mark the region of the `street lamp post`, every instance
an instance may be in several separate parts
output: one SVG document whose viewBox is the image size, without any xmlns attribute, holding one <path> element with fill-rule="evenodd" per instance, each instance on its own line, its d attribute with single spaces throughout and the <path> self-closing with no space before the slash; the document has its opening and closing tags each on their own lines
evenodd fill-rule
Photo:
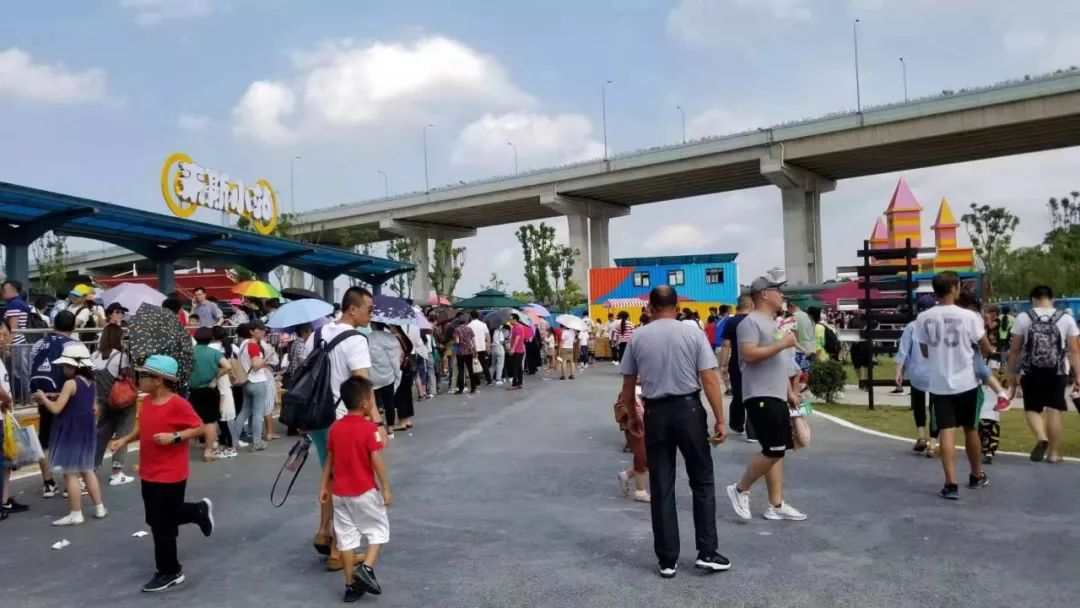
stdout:
<svg viewBox="0 0 1080 608">
<path fill-rule="evenodd" d="M 377 170 L 377 173 L 381 175 L 383 179 L 384 183 L 384 196 L 387 197 L 389 196 L 388 178 L 386 173 L 382 170 Z"/>
<path fill-rule="evenodd" d="M 606 80 L 602 85 L 602 125 L 604 145 L 604 161 L 607 161 L 609 156 L 608 145 L 606 115 L 606 85 L 614 83 L 610 80 Z"/>
<path fill-rule="evenodd" d="M 861 112 L 861 95 L 859 75 L 858 43 L 857 26 L 860 21 L 859 19 L 855 19 L 853 23 L 853 36 L 854 54 L 855 72 L 857 101 L 857 109 L 860 114 Z"/>
<path fill-rule="evenodd" d="M 428 164 L 427 131 L 428 128 L 433 128 L 434 124 L 426 124 L 423 128 L 423 142 L 424 162 L 425 192 L 430 192 Z"/>
<path fill-rule="evenodd" d="M 902 71 L 903 87 L 905 103 L 909 101 L 908 92 L 906 72 L 906 63 L 903 57 L 899 58 L 902 67 Z"/>
<path fill-rule="evenodd" d="M 687 143 L 686 132 L 686 121 L 685 112 L 681 105 L 677 105 L 676 107 L 679 111 L 681 116 L 682 132 L 682 143 Z"/>
<path fill-rule="evenodd" d="M 294 177 L 294 162 L 301 159 L 301 156 L 295 156 L 290 159 L 290 213 L 295 215 L 295 200 Z"/>
<path fill-rule="evenodd" d="M 510 147 L 513 148 L 514 154 L 514 174 L 517 175 L 518 173 L 518 150 L 516 146 L 513 142 L 507 142 Z"/>
</svg>

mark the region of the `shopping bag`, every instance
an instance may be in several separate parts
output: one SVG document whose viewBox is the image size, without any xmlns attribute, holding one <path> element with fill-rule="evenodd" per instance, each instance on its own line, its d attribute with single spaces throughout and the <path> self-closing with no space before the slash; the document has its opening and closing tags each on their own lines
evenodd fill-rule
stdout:
<svg viewBox="0 0 1080 608">
<path fill-rule="evenodd" d="M 478 356 L 475 356 L 472 361 L 471 370 L 473 374 L 480 374 L 484 371 L 481 363 L 479 360 Z"/>
<path fill-rule="evenodd" d="M 18 451 L 18 447 L 14 432 L 16 427 L 13 414 L 9 412 L 3 414 L 3 442 L 2 451 L 4 459 L 12 461 L 17 457 Z"/>
<path fill-rule="evenodd" d="M 30 427 L 21 427 L 17 426 L 15 432 L 16 441 L 18 445 L 18 453 L 13 463 L 16 467 L 26 466 L 36 463 L 45 456 L 34 428 Z"/>
</svg>

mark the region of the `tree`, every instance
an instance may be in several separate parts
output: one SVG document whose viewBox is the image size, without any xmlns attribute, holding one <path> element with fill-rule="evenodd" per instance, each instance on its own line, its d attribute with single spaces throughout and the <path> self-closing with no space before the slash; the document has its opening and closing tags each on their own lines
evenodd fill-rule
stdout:
<svg viewBox="0 0 1080 608">
<path fill-rule="evenodd" d="M 586 303 L 587 299 L 580 286 L 575 281 L 568 281 L 562 292 L 562 307 L 567 310 L 576 306 Z"/>
<path fill-rule="evenodd" d="M 553 303 L 561 309 L 566 309 L 567 305 L 563 296 L 564 286 L 570 284 L 574 269 L 574 265 L 579 252 L 575 249 L 565 246 L 559 246 L 554 250 L 547 260 L 549 269 L 554 279 L 554 296 Z"/>
<path fill-rule="evenodd" d="M 405 238 L 398 238 L 390 241 L 387 245 L 387 257 L 393 260 L 405 262 L 411 262 L 412 258 L 412 246 L 409 239 Z M 415 271 L 411 271 L 407 273 L 397 275 L 390 280 L 390 288 L 398 297 L 407 298 L 413 297 L 412 292 L 412 280 L 415 275 Z"/>
<path fill-rule="evenodd" d="M 1017 217 L 1003 207 L 993 207 L 971 203 L 971 212 L 964 214 L 961 219 L 964 223 L 975 250 L 976 257 L 986 274 L 988 290 L 992 297 L 996 295 L 994 279 L 1000 275 L 1006 262 L 1012 238 L 1019 221 Z"/>
<path fill-rule="evenodd" d="M 515 233 L 522 247 L 524 262 L 523 274 L 530 290 L 537 301 L 547 304 L 552 303 L 555 292 L 552 287 L 549 276 L 549 270 L 551 266 L 551 258 L 555 254 L 557 246 L 555 239 L 555 228 L 542 222 L 537 226 L 528 224 L 519 228 Z"/>
<path fill-rule="evenodd" d="M 373 251 L 375 244 L 379 239 L 379 233 L 377 229 L 365 227 L 355 228 L 343 227 L 338 230 L 338 246 L 343 249 L 366 255 L 373 255 Z M 350 285 L 355 286 L 360 283 L 359 279 L 349 276 Z"/>
<path fill-rule="evenodd" d="M 499 278 L 496 273 L 492 272 L 488 280 L 487 284 L 482 287 L 486 289 L 492 289 L 506 293 L 508 288 L 508 283 L 500 279 Z"/>
<path fill-rule="evenodd" d="M 37 284 L 40 289 L 52 295 L 59 293 L 67 279 L 66 259 L 68 252 L 66 245 L 66 237 L 49 231 L 33 242 L 31 248 L 36 262 L 38 274 Z"/>
<path fill-rule="evenodd" d="M 454 290 L 462 275 L 462 271 L 465 261 L 466 248 L 462 247 L 455 248 L 451 239 L 436 239 L 434 247 L 434 254 L 430 271 L 430 278 L 438 300 L 444 298 L 452 300 Z"/>
<path fill-rule="evenodd" d="M 534 294 L 528 291 L 520 291 L 516 290 L 511 293 L 511 297 L 519 301 L 528 303 L 535 302 Z"/>
</svg>

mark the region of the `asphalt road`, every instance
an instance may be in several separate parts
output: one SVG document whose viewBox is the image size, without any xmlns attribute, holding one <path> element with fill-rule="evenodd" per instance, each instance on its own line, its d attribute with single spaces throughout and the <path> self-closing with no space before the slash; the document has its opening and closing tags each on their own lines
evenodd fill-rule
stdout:
<svg viewBox="0 0 1080 608">
<path fill-rule="evenodd" d="M 391 511 L 391 539 L 376 570 L 386 593 L 360 602 L 380 606 L 500 607 L 519 606 L 830 606 L 1069 606 L 1080 596 L 1079 466 L 1029 463 L 1026 459 L 1002 457 L 989 469 L 993 486 L 976 492 L 961 488 L 961 501 L 948 503 L 935 496 L 942 479 L 938 462 L 914 456 L 906 445 L 841 428 L 823 419 L 812 420 L 814 445 L 789 457 L 787 499 L 809 515 L 808 522 L 772 522 L 761 519 L 765 487 L 753 489 L 753 522 L 738 522 L 721 488 L 737 478 L 754 447 L 738 439 L 715 449 L 720 550 L 734 561 L 730 572 L 708 576 L 695 573 L 689 491 L 683 481 L 678 493 L 683 551 L 678 578 L 667 581 L 655 576 L 648 508 L 621 497 L 614 474 L 629 463 L 610 409 L 619 381 L 613 365 L 603 364 L 565 382 L 526 377 L 527 391 L 512 393 L 491 387 L 472 397 L 445 396 L 418 405 L 417 427 L 410 437 L 399 433 L 387 453 L 396 502 Z M 137 484 L 105 489 L 109 518 L 72 528 L 53 528 L 48 523 L 66 512 L 63 499 L 41 500 L 36 478 L 14 482 L 31 511 L 0 523 L 0 607 L 106 606 L 263 607 L 331 604 L 340 601 L 341 575 L 327 572 L 309 544 L 317 522 L 317 467 L 313 456 L 284 508 L 274 509 L 268 500 L 269 488 L 290 444 L 282 439 L 265 452 L 209 464 L 194 462 L 188 497 L 212 496 L 219 529 L 207 540 L 193 527 L 181 531 L 180 550 L 188 582 L 164 594 L 141 594 L 138 589 L 153 573 L 151 541 L 131 534 L 146 528 Z M 72 544 L 59 552 L 49 547 L 64 537 Z"/>
</svg>

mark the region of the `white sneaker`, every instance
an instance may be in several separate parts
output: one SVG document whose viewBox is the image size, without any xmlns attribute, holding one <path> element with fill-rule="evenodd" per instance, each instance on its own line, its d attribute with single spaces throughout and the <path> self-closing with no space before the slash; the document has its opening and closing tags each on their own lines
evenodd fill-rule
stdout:
<svg viewBox="0 0 1080 608">
<path fill-rule="evenodd" d="M 650 503 L 651 499 L 650 495 L 647 491 L 643 490 L 635 490 L 633 493 L 633 500 L 637 502 Z"/>
<path fill-rule="evenodd" d="M 630 490 L 631 478 L 627 475 L 626 471 L 619 471 L 617 475 L 619 482 L 621 492 L 624 497 L 629 496 Z"/>
<path fill-rule="evenodd" d="M 726 487 L 728 496 L 731 502 L 732 507 L 738 516 L 745 520 L 751 520 L 752 517 L 749 504 L 749 492 L 739 492 L 737 489 L 737 484 L 732 484 Z"/>
<path fill-rule="evenodd" d="M 66 516 L 52 522 L 52 526 L 67 526 L 76 525 L 84 523 L 84 517 L 80 510 L 79 512 L 73 512 Z"/>
<path fill-rule="evenodd" d="M 99 504 L 94 506 L 94 511 L 93 516 L 98 519 L 102 519 L 106 517 L 109 512 L 103 504 Z"/>
<path fill-rule="evenodd" d="M 806 515 L 795 508 L 784 500 L 779 507 L 768 506 L 764 512 L 763 517 L 770 520 L 779 520 L 802 521 L 807 519 Z"/>
<path fill-rule="evenodd" d="M 237 440 L 237 447 L 242 448 L 250 447 L 249 446 L 250 444 L 242 440 Z"/>
<path fill-rule="evenodd" d="M 125 475 L 122 471 L 110 476 L 109 482 L 109 486 L 118 486 L 127 484 L 133 482 L 135 478 Z"/>
<path fill-rule="evenodd" d="M 617 367 L 618 365 L 619 367 L 619 362 L 615 361 L 613 361 L 612 364 Z"/>
</svg>

